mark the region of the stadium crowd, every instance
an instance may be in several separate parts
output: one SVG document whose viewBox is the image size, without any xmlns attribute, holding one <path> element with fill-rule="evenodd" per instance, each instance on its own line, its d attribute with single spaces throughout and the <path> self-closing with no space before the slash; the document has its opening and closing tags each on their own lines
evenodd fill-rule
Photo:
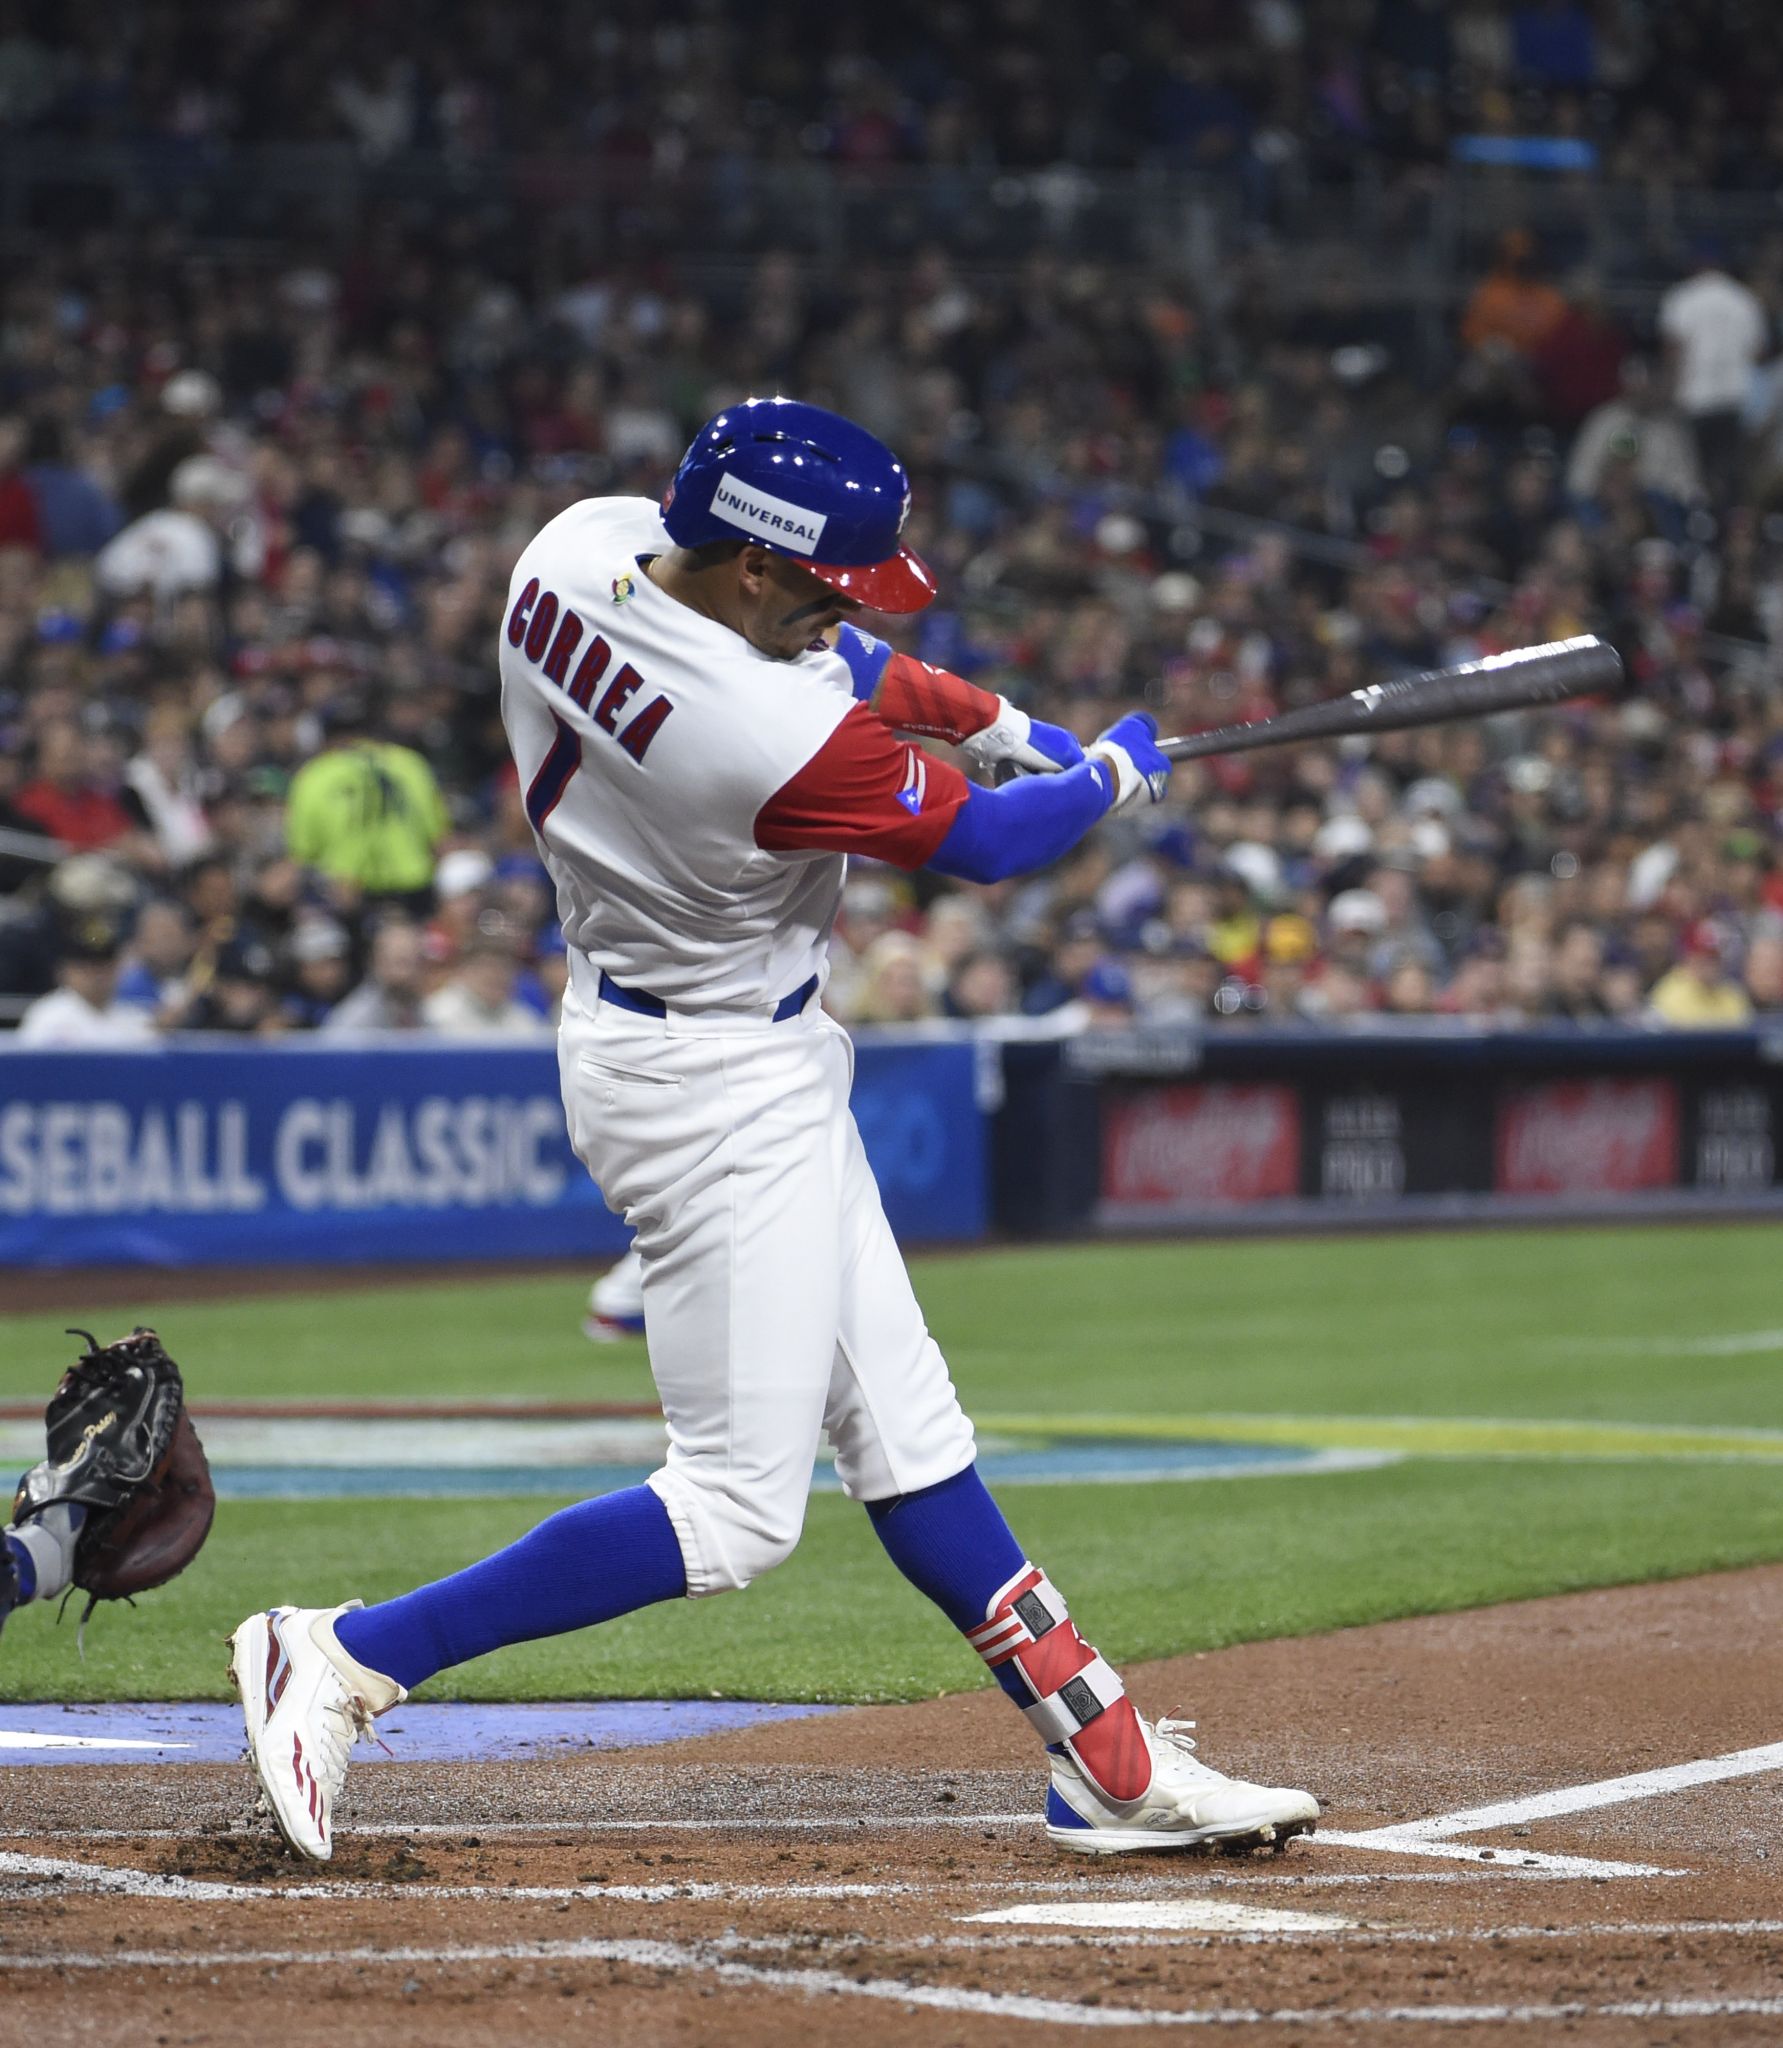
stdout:
<svg viewBox="0 0 1783 2048">
<path fill-rule="evenodd" d="M 1609 175 L 1707 189 L 1773 191 L 1783 170 L 1783 51 L 1764 0 L 1687 8 L 1643 0 L 1205 0 L 987 0 L 908 0 L 895 10 L 831 0 L 786 0 L 744 14 L 715 0 L 574 0 L 543 10 L 450 0 L 364 7 L 333 0 L 267 0 L 221 11 L 204 0 L 97 11 L 10 0 L 0 24 L 0 125 L 70 140 L 156 144 L 192 157 L 219 143 L 347 144 L 370 160 L 435 149 L 467 162 L 511 151 L 672 170 L 691 163 L 823 161 L 856 170 L 1161 166 L 1230 173 L 1262 196 L 1283 179 L 1342 183 L 1365 165 L 1416 180 L 1442 168 L 1457 137 L 1535 134 L 1588 146 Z"/>
<path fill-rule="evenodd" d="M 784 389 L 857 416 L 907 454 L 917 485 L 908 539 L 938 568 L 943 593 L 906 644 L 1088 737 L 1135 701 L 1177 730 L 1259 715 L 1401 671 L 1590 630 L 1614 639 L 1630 667 L 1627 701 L 1344 746 L 1231 756 L 1178 771 L 1167 805 L 1104 830 L 1047 876 L 979 892 L 857 864 L 836 936 L 830 1006 L 851 1023 L 1027 1016 L 1049 1029 L 1137 1022 L 1330 1025 L 1372 1016 L 1712 1025 L 1783 1007 L 1783 357 L 1783 250 L 1693 245 L 1649 322 L 1616 312 L 1590 276 L 1549 277 L 1537 239 L 1511 233 L 1455 315 L 1447 374 L 1422 378 L 1355 277 L 1284 304 L 1267 260 L 1211 286 L 1046 254 L 991 272 L 934 247 L 839 283 L 770 248 L 737 287 L 684 282 L 672 260 L 577 270 L 504 227 L 423 209 L 374 215 L 346 245 L 224 255 L 171 229 L 50 238 L 5 281 L 0 356 L 0 989 L 36 1043 L 124 1043 L 166 1030 L 543 1034 L 563 984 L 562 942 L 498 725 L 492 652 L 514 555 L 559 506 L 596 490 L 658 495 L 694 424 L 745 390 Z M 291 120 L 357 123 L 342 77 L 440 113 L 461 64 L 499 43 L 519 81 L 484 96 L 512 118 L 532 72 L 479 11 L 418 68 L 316 35 L 304 86 L 271 87 L 261 37 L 298 16 L 277 4 L 229 15 L 213 49 L 171 34 L 191 10 L 150 9 L 132 63 L 112 67 L 72 14 L 51 34 L 16 7 L 0 44 L 0 102 L 13 124 L 101 134 L 175 119 L 178 85 L 269 137 Z M 1371 93 L 1393 72 L 1380 37 L 1509 38 L 1504 78 L 1583 37 L 1629 132 L 1648 114 L 1740 137 L 1750 164 L 1783 132 L 1750 94 L 1772 60 L 1722 70 L 1724 106 L 1670 107 L 1654 63 L 1694 10 L 1321 5 L 1260 0 L 1208 63 L 1228 87 L 1270 76 L 1270 51 L 1307 77 L 1340 15 L 1372 22 Z M 811 76 L 770 36 L 761 89 L 790 107 L 849 78 L 874 102 L 872 49 Z M 626 64 L 724 15 L 668 8 L 616 27 Z M 1154 11 L 1112 9 L 1109 50 L 1143 52 Z M 1009 1 L 997 14 L 1008 36 L 1059 13 Z M 946 73 L 1002 106 L 994 66 Z M 915 10 L 944 56 L 954 10 Z"/>
</svg>

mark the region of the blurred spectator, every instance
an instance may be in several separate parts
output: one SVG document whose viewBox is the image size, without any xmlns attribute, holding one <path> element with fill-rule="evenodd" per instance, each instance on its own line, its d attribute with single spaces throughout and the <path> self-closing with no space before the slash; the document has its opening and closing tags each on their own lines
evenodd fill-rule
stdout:
<svg viewBox="0 0 1783 2048">
<path fill-rule="evenodd" d="M 1073 1007 L 1072 1027 L 1086 1030 L 1118 1030 L 1128 1028 L 1133 1023 L 1136 1004 L 1131 976 L 1117 961 L 1101 960 L 1083 976 Z M 1206 1003 L 1196 1004 L 1193 1015 L 1206 1016 Z"/>
<path fill-rule="evenodd" d="M 117 999 L 122 931 L 102 916 L 76 920 L 63 936 L 57 963 L 58 988 L 34 1001 L 24 1012 L 15 1037 L 18 1045 L 40 1049 L 97 1050 L 138 1047 L 155 1042 L 155 1025 L 148 1009 Z"/>
<path fill-rule="evenodd" d="M 170 484 L 172 504 L 142 513 L 98 551 L 94 566 L 95 577 L 105 591 L 122 599 L 146 594 L 165 605 L 190 594 L 211 592 L 218 586 L 230 561 L 222 541 L 232 519 L 245 506 L 248 488 L 244 479 L 211 456 L 192 455 L 173 472 Z"/>
<path fill-rule="evenodd" d="M 1745 989 L 1755 1011 L 1770 1013 L 1783 1010 L 1783 931 L 1768 925 L 1748 945 L 1745 964 Z"/>
<path fill-rule="evenodd" d="M 192 925 L 183 905 L 169 898 L 152 898 L 139 910 L 117 986 L 118 1001 L 139 1005 L 156 1016 L 175 1020 L 182 1012 L 186 994 L 184 975 L 194 952 Z"/>
<path fill-rule="evenodd" d="M 1596 408 L 1616 398 L 1621 387 L 1621 375 L 1629 344 L 1627 334 L 1609 312 L 1601 279 L 1587 272 L 1574 280 L 1564 310 L 1533 350 L 1533 363 L 1550 421 L 1569 431 Z"/>
<path fill-rule="evenodd" d="M 69 456 L 67 432 L 60 421 L 44 415 L 32 421 L 25 446 L 23 473 L 35 506 L 39 545 L 49 561 L 96 555 L 119 530 L 124 516 L 99 479 Z"/>
<path fill-rule="evenodd" d="M 1631 477 L 1640 492 L 1662 500 L 1680 512 L 1704 495 L 1692 428 L 1668 399 L 1645 360 L 1631 357 L 1622 367 L 1620 394 L 1597 406 L 1582 423 L 1566 462 L 1566 491 L 1572 499 L 1588 504 L 1603 497 L 1608 474 L 1616 467 Z"/>
<path fill-rule="evenodd" d="M 263 1036 L 274 1035 L 284 1027 L 276 992 L 277 958 L 271 946 L 250 930 L 236 935 L 216 951 L 204 978 L 194 975 L 190 995 L 181 1021 L 183 1028 L 196 1031 Z"/>
<path fill-rule="evenodd" d="M 1261 960 L 1258 971 L 1257 990 L 1261 1000 L 1261 1013 L 1270 1023 L 1292 1023 L 1305 1020 L 1309 1015 L 1307 996 L 1309 973 L 1318 953 L 1318 934 L 1310 919 L 1299 913 L 1285 913 L 1270 918 L 1264 928 Z"/>
<path fill-rule="evenodd" d="M 1007 1014 L 1015 1010 L 1018 988 L 1008 960 L 999 952 L 988 947 L 967 951 L 955 962 L 946 983 L 941 1006 L 942 1015 L 958 1019 L 975 1020 Z"/>
<path fill-rule="evenodd" d="M 38 733 L 32 775 L 13 796 L 10 807 L 31 826 L 75 850 L 86 851 L 109 847 L 132 832 L 133 824 L 118 795 L 115 782 L 103 773 L 104 751 L 70 719 L 59 718 L 45 724 Z"/>
<path fill-rule="evenodd" d="M 1768 351 L 1769 321 L 1760 298 L 1725 269 L 1720 251 L 1706 242 L 1694 249 L 1691 274 L 1666 293 L 1659 307 L 1658 327 L 1675 370 L 1677 402 L 1694 428 L 1701 460 L 1718 499 L 1725 499 L 1736 482 L 1743 438 L 1742 414 L 1756 367 Z"/>
<path fill-rule="evenodd" d="M 1382 982 L 1382 1007 L 1390 1015 L 1411 1016 L 1428 1014 L 1435 1008 L 1435 987 L 1428 969 L 1419 960 L 1401 957 L 1392 963 Z"/>
<path fill-rule="evenodd" d="M 853 1001 L 844 1021 L 860 1024 L 894 1024 L 921 1021 L 937 1014 L 924 980 L 921 947 L 905 932 L 888 929 L 871 941 L 861 957 Z"/>
<path fill-rule="evenodd" d="M 424 1029 L 425 959 L 422 935 L 416 925 L 389 917 L 378 924 L 371 943 L 370 960 L 364 980 L 340 1001 L 319 1027 L 323 1035 L 349 1035 L 364 1031 L 415 1030 Z"/>
<path fill-rule="evenodd" d="M 288 794 L 287 838 L 292 857 L 334 883 L 337 900 L 355 904 L 365 899 L 402 901 L 413 908 L 426 900 L 434 874 L 436 850 L 450 823 L 439 787 L 426 760 L 412 749 L 372 738 L 369 709 L 361 698 L 343 697 L 332 700 L 323 713 L 324 751 L 297 771 Z"/>
<path fill-rule="evenodd" d="M 1564 924 L 1555 941 L 1545 1009 L 1548 1015 L 1578 1023 L 1596 1023 L 1612 1015 L 1601 985 L 1606 955 L 1603 939 L 1596 926 L 1580 918 Z"/>
<path fill-rule="evenodd" d="M 471 1037 L 538 1038 L 550 1029 L 538 1013 L 516 1000 L 517 962 L 512 938 L 504 931 L 479 931 L 465 948 L 451 979 L 423 1001 L 422 1014 L 427 1028 L 448 1036 Z"/>
<path fill-rule="evenodd" d="M 1021 1008 L 1027 1014 L 1040 1015 L 1057 1010 L 1080 995 L 1086 978 L 1104 960 L 1105 946 L 1094 910 L 1082 909 L 1064 919 L 1048 955 L 1022 997 Z"/>
<path fill-rule="evenodd" d="M 1524 359 L 1535 358 L 1552 339 L 1567 315 L 1567 303 L 1558 290 L 1538 275 L 1535 240 L 1525 229 L 1514 229 L 1501 236 L 1494 265 L 1470 296 L 1461 321 L 1461 339 L 1469 350 L 1505 349 Z"/>
<path fill-rule="evenodd" d="M 1373 962 L 1388 925 L 1388 911 L 1380 896 L 1370 889 L 1356 888 L 1341 892 L 1330 903 L 1327 915 L 1325 974 L 1342 969 L 1354 975 L 1365 989 L 1373 985 Z"/>
<path fill-rule="evenodd" d="M 142 750 L 129 761 L 123 780 L 143 825 L 152 833 L 168 865 L 176 868 L 208 851 L 213 838 L 202 801 L 203 780 L 191 740 L 189 716 L 183 709 L 167 704 L 150 713 Z"/>
<path fill-rule="evenodd" d="M 875 940 L 896 927 L 900 910 L 896 886 L 883 874 L 855 868 L 847 878 L 830 948 L 830 977 L 825 994 L 826 1006 L 838 1017 L 856 1017 L 868 974 L 867 955 Z"/>
<path fill-rule="evenodd" d="M 0 417 L 0 549 L 16 548 L 39 554 L 43 549 L 43 537 L 38 502 L 24 468 L 26 441 L 24 425 L 19 419 Z"/>
<path fill-rule="evenodd" d="M 1482 1026 L 1498 1023 L 1515 1014 L 1509 1005 L 1505 959 L 1506 948 L 1501 934 L 1494 929 L 1475 933 L 1436 1004 L 1438 1010 Z"/>
<path fill-rule="evenodd" d="M 288 942 L 289 983 L 280 1006 L 283 1023 L 295 1029 L 316 1029 L 338 1008 L 352 983 L 350 938 L 343 927 L 327 915 L 311 915 L 299 920 Z"/>
<path fill-rule="evenodd" d="M 1747 1022 L 1752 1013 L 1752 1003 L 1745 990 L 1729 971 L 1726 956 L 1730 942 L 1727 934 L 1706 921 L 1693 926 L 1685 936 L 1681 962 L 1658 980 L 1651 992 L 1648 1004 L 1656 1020 L 1678 1028 L 1728 1028 Z"/>
<path fill-rule="evenodd" d="M 187 461 L 213 452 L 209 425 L 223 406 L 223 393 L 216 379 L 202 369 L 186 368 L 168 377 L 159 394 L 160 420 L 149 428 L 148 438 L 129 467 L 122 486 L 123 511 L 130 520 L 138 520 L 177 499 L 173 479 Z"/>
<path fill-rule="evenodd" d="M 441 856 L 434 878 L 433 894 L 437 908 L 425 931 L 427 959 L 431 968 L 440 974 L 454 966 L 476 933 L 485 915 L 496 915 L 491 892 L 497 868 L 488 853 L 477 847 L 458 847 Z"/>
</svg>

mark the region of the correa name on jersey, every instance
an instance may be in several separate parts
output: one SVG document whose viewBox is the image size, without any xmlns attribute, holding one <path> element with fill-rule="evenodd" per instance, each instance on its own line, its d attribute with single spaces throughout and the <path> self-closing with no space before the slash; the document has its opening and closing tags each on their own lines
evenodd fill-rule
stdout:
<svg viewBox="0 0 1783 2048">
<path fill-rule="evenodd" d="M 587 626 L 575 610 L 562 608 L 555 590 L 541 589 L 538 577 L 530 578 L 514 603 L 506 628 L 509 643 L 520 650 L 583 711 L 639 764 L 674 707 L 661 693 L 621 724 L 634 696 L 645 687 L 645 680 L 631 663 L 625 663 L 608 679 L 613 650 L 605 637 L 597 633 L 581 655 L 572 674 L 569 667 L 586 637 Z M 574 735 L 560 725 L 560 733 Z"/>
</svg>

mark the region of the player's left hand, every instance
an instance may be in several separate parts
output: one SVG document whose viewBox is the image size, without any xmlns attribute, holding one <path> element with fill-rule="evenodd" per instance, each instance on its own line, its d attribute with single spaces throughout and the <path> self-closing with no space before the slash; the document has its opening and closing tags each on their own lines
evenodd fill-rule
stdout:
<svg viewBox="0 0 1783 2048">
<path fill-rule="evenodd" d="M 46 1414 L 47 1457 L 21 1478 L 12 1507 L 12 1523 L 19 1526 L 60 1506 L 83 1511 L 73 1558 L 72 1583 L 96 1600 L 128 1597 L 166 1582 L 192 1560 L 209 1531 L 216 1501 L 205 1455 L 185 1407 L 180 1371 L 152 1330 L 138 1327 L 131 1335 L 101 1348 L 89 1337 L 87 1351 L 64 1375 Z"/>
<path fill-rule="evenodd" d="M 1074 736 L 1063 728 L 1033 719 L 1005 698 L 999 697 L 999 711 L 995 721 L 962 741 L 960 749 L 974 768 L 984 773 L 1002 763 L 1024 773 L 1055 773 L 1081 763 L 1085 752 Z"/>
</svg>

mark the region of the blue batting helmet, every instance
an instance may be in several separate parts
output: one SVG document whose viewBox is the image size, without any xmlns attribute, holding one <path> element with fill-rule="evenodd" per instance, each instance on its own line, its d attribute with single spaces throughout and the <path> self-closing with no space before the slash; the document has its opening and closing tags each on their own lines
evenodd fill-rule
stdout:
<svg viewBox="0 0 1783 2048">
<path fill-rule="evenodd" d="M 937 593 L 933 575 L 898 538 L 911 501 L 908 474 L 889 449 L 865 429 L 831 411 L 785 398 L 752 398 L 723 411 L 699 429 L 662 500 L 664 524 L 678 546 L 689 548 L 742 538 L 794 559 L 832 587 L 876 610 L 902 614 L 923 609 Z"/>
</svg>

